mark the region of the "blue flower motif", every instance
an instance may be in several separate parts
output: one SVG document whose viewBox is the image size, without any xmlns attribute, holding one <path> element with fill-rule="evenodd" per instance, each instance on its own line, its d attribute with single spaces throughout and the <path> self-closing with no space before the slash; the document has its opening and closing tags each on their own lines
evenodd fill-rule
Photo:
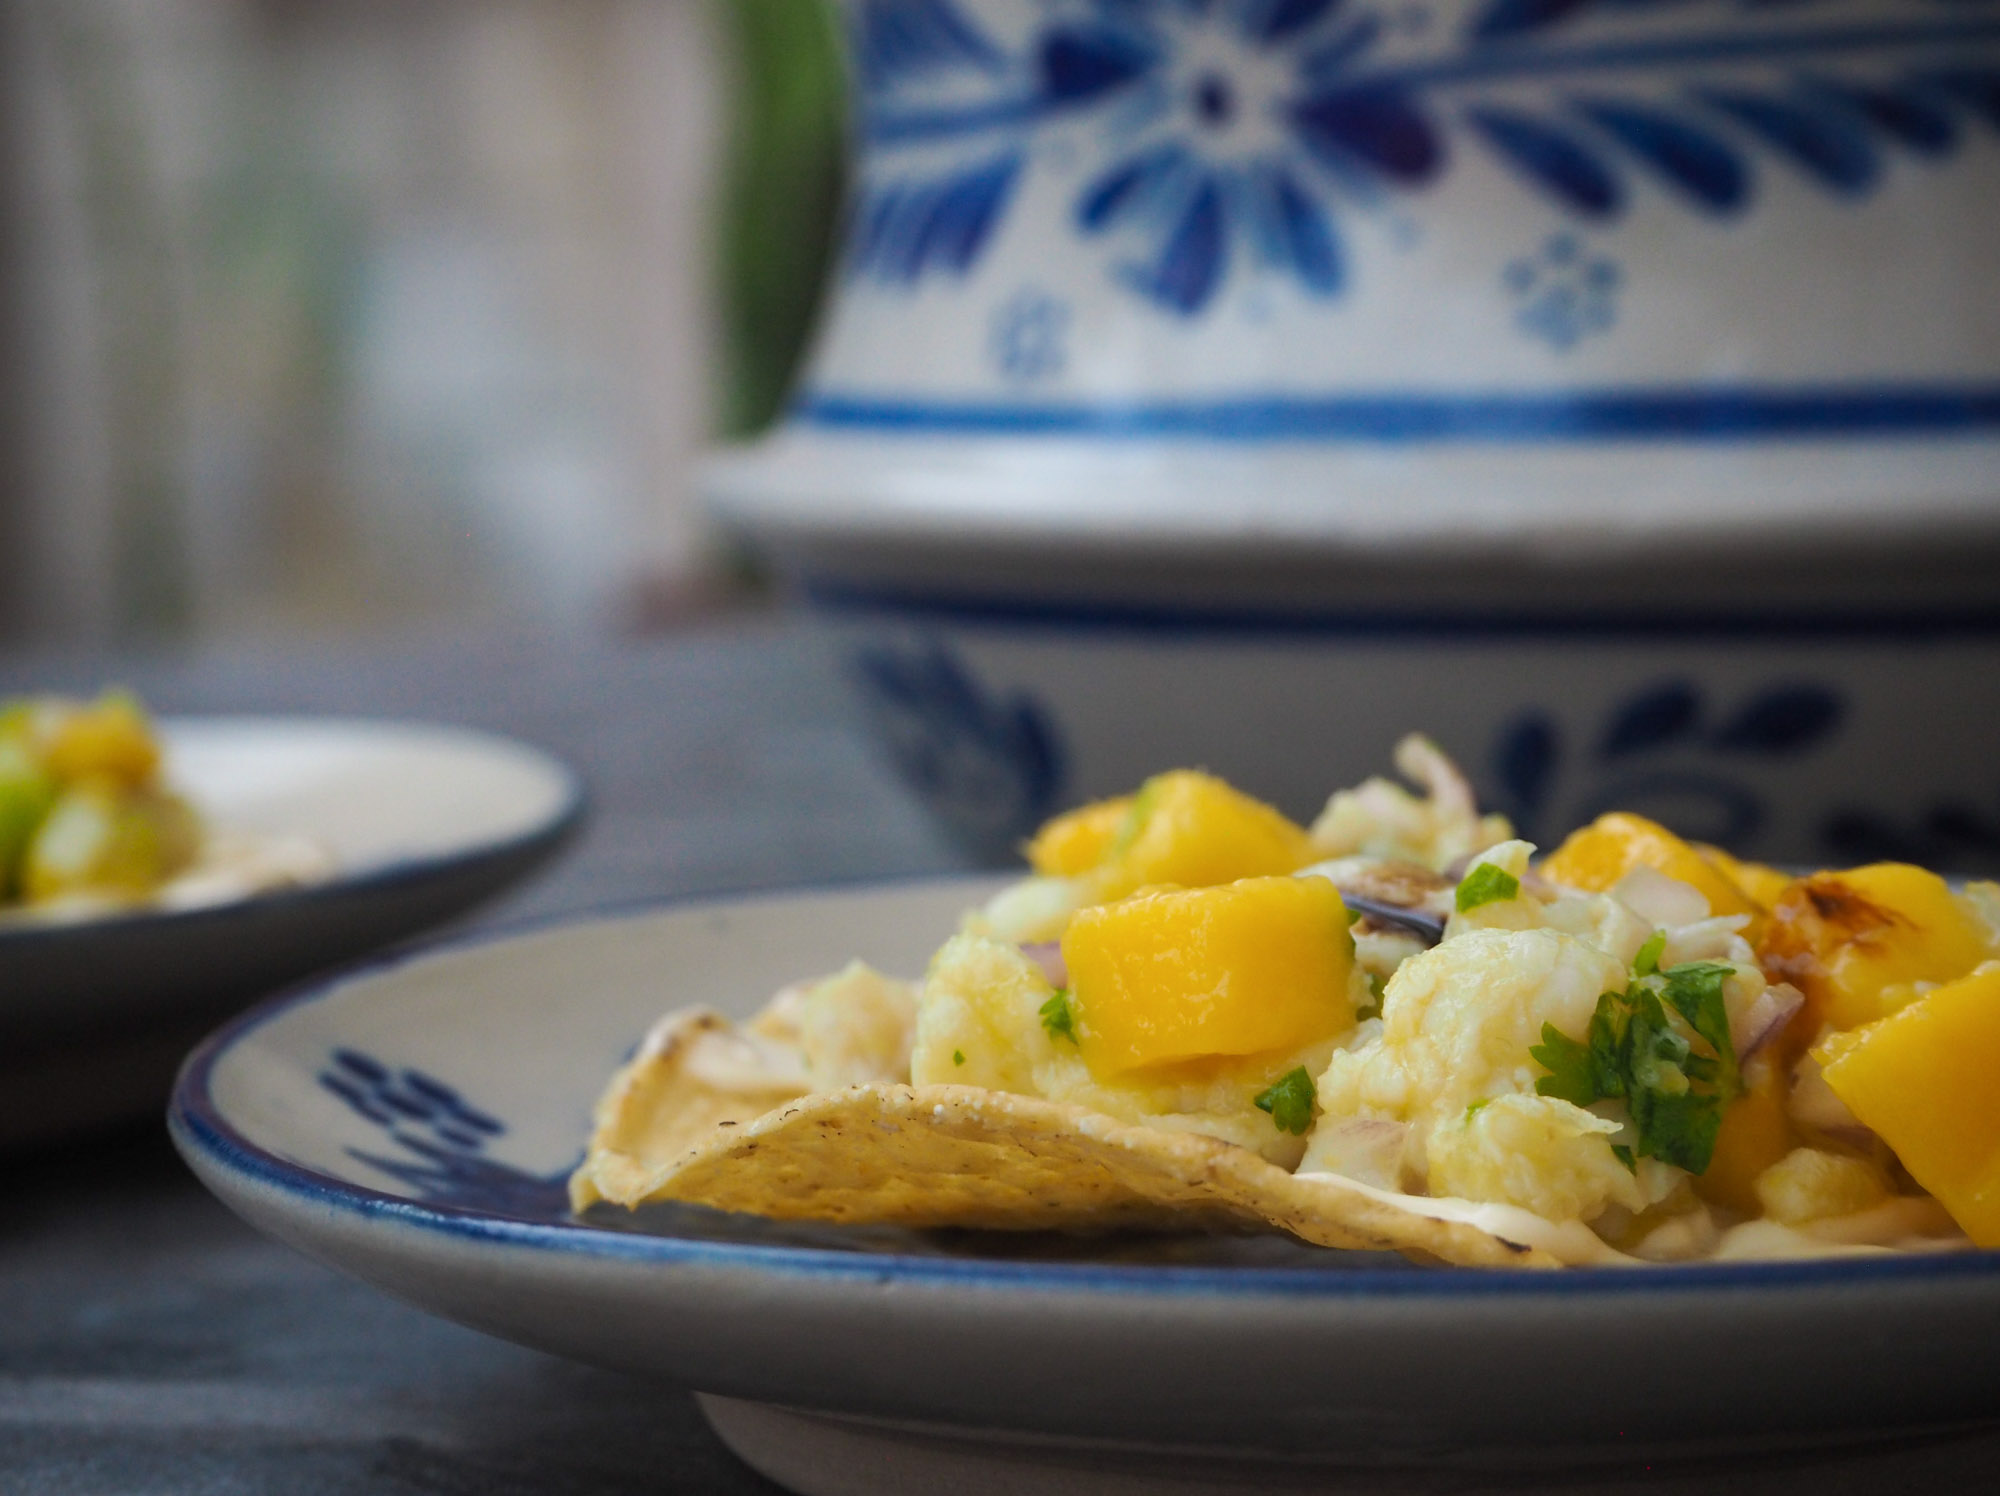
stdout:
<svg viewBox="0 0 2000 1496">
<path fill-rule="evenodd" d="M 1536 254 L 1515 259 L 1503 270 L 1503 286 L 1521 302 L 1514 320 L 1522 331 L 1547 343 L 1558 352 L 1567 352 L 1587 337 L 1608 331 L 1616 321 L 1616 294 L 1622 278 L 1618 265 L 1611 258 L 1587 253 L 1575 234 L 1561 233 L 1551 236 Z"/>
<path fill-rule="evenodd" d="M 1312 297 L 1332 297 L 1343 288 L 1346 264 L 1330 207 L 1339 192 L 1368 196 L 1380 179 L 1415 186 L 1433 177 L 1443 159 L 1439 137 L 1398 88 L 1355 82 L 1349 69 L 1372 49 L 1383 31 L 1376 15 L 1351 16 L 1340 0 L 1158 0 L 1149 4 L 1099 4 L 1089 19 L 1048 29 L 1039 47 L 1044 92 L 1069 104 L 1113 104 L 1116 149 L 1078 195 L 1074 220 L 1087 235 L 1136 232 L 1151 252 L 1116 267 L 1121 281 L 1168 310 L 1191 316 L 1206 307 L 1224 283 L 1235 255 L 1289 277 Z"/>
<path fill-rule="evenodd" d="M 993 315 L 990 338 L 993 360 L 1004 376 L 1024 382 L 1046 380 L 1061 373 L 1067 362 L 1066 344 L 1072 312 L 1067 302 L 1032 288 L 1025 288 L 1003 302 Z"/>
<path fill-rule="evenodd" d="M 1445 173 L 1453 144 L 1468 140 L 1556 210 L 1582 223 L 1611 225 L 1647 190 L 1720 221 L 1750 212 L 1766 160 L 1839 199 L 1866 199 L 1904 154 L 1936 162 L 1957 154 L 1970 127 L 2000 128 L 2000 5 L 1994 0 L 1913 0 L 1905 16 L 1874 20 L 1832 0 L 1485 0 L 1449 14 L 1391 0 L 1044 0 L 1045 20 L 1017 45 L 995 43 L 950 0 L 859 0 L 853 12 L 866 154 L 848 250 L 848 273 L 907 288 L 933 275 L 965 276 L 984 254 L 1027 176 L 1053 159 L 1039 149 L 1038 132 L 1088 118 L 1098 159 L 1071 207 L 1082 236 L 1143 246 L 1112 273 L 1158 307 L 1188 318 L 1207 309 L 1240 263 L 1279 274 L 1318 300 L 1339 295 L 1348 275 L 1336 214 L 1429 187 Z M 1555 297 L 1524 326 L 1562 347 L 1595 329 L 1605 302 L 1571 316 Z M 1700 21 L 1666 32 L 1654 22 L 1671 8 L 1700 13 Z"/>
</svg>

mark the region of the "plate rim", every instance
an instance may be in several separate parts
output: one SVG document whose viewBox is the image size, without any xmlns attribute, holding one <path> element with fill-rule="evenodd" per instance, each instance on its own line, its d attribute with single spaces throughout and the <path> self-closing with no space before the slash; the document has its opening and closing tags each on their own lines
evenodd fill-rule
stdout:
<svg viewBox="0 0 2000 1496">
<path fill-rule="evenodd" d="M 449 962 L 481 950 L 592 926 L 613 928 L 668 914 L 709 912 L 800 899 L 918 891 L 993 880 L 991 873 L 821 880 L 810 884 L 764 884 L 524 918 L 418 949 L 394 951 L 281 991 L 223 1023 L 188 1054 L 176 1077 L 166 1114 L 167 1129 L 187 1164 L 213 1188 L 197 1161 L 285 1199 L 286 1204 L 369 1224 L 384 1222 L 476 1246 L 524 1249 L 601 1262 L 747 1270 L 794 1278 L 985 1289 L 992 1292 L 1107 1294 L 1143 1298 L 1275 1298 L 1309 1300 L 1600 1298 L 1655 1294 L 1804 1292 L 1972 1281 L 2000 1284 L 2000 1250 L 1561 1270 L 1453 1267 L 1389 1268 L 1134 1265 L 949 1257 L 705 1239 L 610 1230 L 575 1222 L 546 1222 L 466 1207 L 435 1204 L 357 1184 L 282 1157 L 251 1140 L 223 1115 L 208 1087 L 216 1064 L 237 1045 L 296 1008 L 337 998 L 412 965 Z"/>
<path fill-rule="evenodd" d="M 91 918 L 0 925 L 0 954 L 56 944 L 80 937 L 105 938 L 143 930 L 180 928 L 241 918 L 250 912 L 283 911 L 356 896 L 395 893 L 399 888 L 425 883 L 443 872 L 537 851 L 554 851 L 572 839 L 592 814 L 592 795 L 583 774 L 567 761 L 537 744 L 480 728 L 427 720 L 360 716 L 217 713 L 161 716 L 158 724 L 169 732 L 177 725 L 216 725 L 367 728 L 395 732 L 407 729 L 485 741 L 531 757 L 561 783 L 562 797 L 552 812 L 524 831 L 474 841 L 450 850 L 402 856 L 376 866 L 345 872 L 337 868 L 325 879 L 255 891 L 218 902 L 180 908 L 141 906 Z"/>
</svg>

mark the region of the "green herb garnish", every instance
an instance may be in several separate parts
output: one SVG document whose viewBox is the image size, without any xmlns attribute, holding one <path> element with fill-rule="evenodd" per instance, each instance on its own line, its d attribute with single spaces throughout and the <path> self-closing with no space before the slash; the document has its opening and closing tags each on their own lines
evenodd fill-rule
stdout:
<svg viewBox="0 0 2000 1496">
<path fill-rule="evenodd" d="M 955 1066 L 962 1066 L 965 1062 L 965 1057 L 962 1051 L 958 1050 L 953 1051 L 952 1059 Z"/>
<path fill-rule="evenodd" d="M 1313 1109 L 1316 1099 L 1316 1089 L 1309 1073 L 1304 1067 L 1297 1067 L 1253 1099 L 1255 1107 L 1270 1114 L 1278 1131 L 1302 1136 L 1311 1126 Z"/>
<path fill-rule="evenodd" d="M 1644 977 L 1654 974 L 1658 969 L 1658 963 L 1665 946 L 1666 934 L 1665 930 L 1656 930 L 1639 949 L 1634 958 L 1632 970 L 1635 977 Z"/>
<path fill-rule="evenodd" d="M 1368 987 L 1373 1001 L 1368 1005 L 1356 1008 L 1356 1022 L 1371 1018 L 1379 1018 L 1382 1014 L 1383 995 L 1385 988 L 1385 979 L 1379 974 L 1371 972 L 1365 974 Z"/>
<path fill-rule="evenodd" d="M 1638 1137 L 1634 1155 L 1655 1157 L 1699 1175 L 1709 1167 L 1724 1108 L 1742 1091 L 1723 998 L 1723 984 L 1734 968 L 1724 964 L 1696 962 L 1637 977 L 1628 992 L 1601 994 L 1585 1040 L 1572 1039 L 1545 1023 L 1542 1042 L 1529 1052 L 1549 1073 L 1536 1082 L 1536 1092 L 1583 1106 L 1610 1099 L 1624 1099 Z"/>
<path fill-rule="evenodd" d="M 1518 878 L 1493 864 L 1481 863 L 1471 869 L 1456 888 L 1455 903 L 1458 911 L 1465 912 L 1491 902 L 1511 900 L 1518 896 L 1520 887 Z"/>
<path fill-rule="evenodd" d="M 1076 1038 L 1067 989 L 1059 989 L 1038 1009 L 1042 1024 L 1051 1039 L 1064 1038 L 1075 1044 Z"/>
</svg>

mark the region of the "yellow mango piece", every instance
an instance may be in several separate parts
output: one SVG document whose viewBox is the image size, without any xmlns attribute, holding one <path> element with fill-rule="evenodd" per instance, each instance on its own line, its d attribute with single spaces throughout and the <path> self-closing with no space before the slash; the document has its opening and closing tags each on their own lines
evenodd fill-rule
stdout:
<svg viewBox="0 0 2000 1496">
<path fill-rule="evenodd" d="M 1150 778 L 1133 799 L 1109 857 L 1091 874 L 1092 896 L 1099 901 L 1115 900 L 1147 886 L 1207 887 L 1246 878 L 1289 874 L 1313 859 L 1308 833 L 1270 806 L 1244 794 L 1212 775 L 1192 770 L 1175 770 Z"/>
<path fill-rule="evenodd" d="M 1692 1181 L 1696 1193 L 1703 1199 L 1735 1211 L 1747 1218 L 1762 1214 L 1761 1198 L 1756 1189 L 1758 1178 L 1797 1147 L 1798 1140 L 1785 1110 L 1786 1088 L 1783 1072 L 1761 1057 L 1746 1067 L 1744 1092 L 1725 1111 L 1708 1169 Z"/>
<path fill-rule="evenodd" d="M 1046 822 L 1023 850 L 1033 870 L 1041 876 L 1072 878 L 1084 874 L 1108 858 L 1128 819 L 1133 797 L 1125 796 L 1086 804 Z"/>
<path fill-rule="evenodd" d="M 1776 903 L 1758 943 L 1758 959 L 1769 975 L 1792 982 L 1805 996 L 1813 1018 L 1836 1029 L 1851 1029 L 1875 1021 L 1918 995 L 1917 983 L 1952 982 L 1992 955 L 1986 931 L 1937 874 L 1908 864 L 1883 863 L 1837 872 L 1822 872 L 1796 881 Z"/>
<path fill-rule="evenodd" d="M 1713 915 L 1750 915 L 1754 925 L 1762 916 L 1762 908 L 1723 871 L 1704 858 L 1694 846 L 1657 823 L 1630 812 L 1611 812 L 1573 833 L 1542 863 L 1540 872 L 1557 883 L 1593 892 L 1607 892 L 1636 867 L 1645 866 L 1690 885 L 1705 895 Z"/>
<path fill-rule="evenodd" d="M 110 690 L 88 705 L 65 704 L 47 717 L 41 751 L 45 767 L 59 780 L 69 783 L 90 779 L 105 780 L 131 790 L 150 784 L 159 767 L 161 753 L 142 705 L 128 693 Z"/>
<path fill-rule="evenodd" d="M 1208 888 L 1151 890 L 1122 902 L 1085 908 L 1074 916 L 1061 942 L 1070 981 L 1070 1008 L 1080 1052 L 1093 1074 L 1106 1078 L 1150 1066 L 1291 1050 L 1335 1036 L 1356 1021 L 1349 983 L 1354 948 L 1344 905 L 1335 887 L 1323 878 L 1259 877 Z"/>
<path fill-rule="evenodd" d="M 2000 963 L 1988 963 L 1969 975 L 1934 990 L 1860 1030 L 1835 1036 L 1813 1052 L 1822 1060 L 1824 1080 L 1856 1116 L 1890 1146 L 1913 1178 L 1938 1200 L 1979 1247 L 2000 1247 L 2000 1086 Z"/>
<path fill-rule="evenodd" d="M 1739 859 L 1720 847 L 1705 843 L 1693 843 L 1694 848 L 1701 857 L 1767 912 L 1772 907 L 1795 880 L 1792 875 L 1765 864 Z"/>
</svg>

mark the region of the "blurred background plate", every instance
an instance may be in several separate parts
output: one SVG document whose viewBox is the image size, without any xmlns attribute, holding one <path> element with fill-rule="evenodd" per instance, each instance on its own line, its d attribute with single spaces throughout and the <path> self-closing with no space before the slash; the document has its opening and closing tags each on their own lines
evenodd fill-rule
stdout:
<svg viewBox="0 0 2000 1496">
<path fill-rule="evenodd" d="M 335 867 L 328 879 L 199 908 L 138 910 L 74 923 L 9 924 L 0 936 L 0 1144 L 34 1141 L 144 1113 L 158 1104 L 180 1058 L 201 1033 L 249 1001 L 290 982 L 436 926 L 476 907 L 546 862 L 578 827 L 585 806 L 582 783 L 565 765 L 535 749 L 494 736 L 443 727 L 358 721 L 243 718 L 166 721 L 167 773 L 216 827 L 311 839 L 330 853 Z"/>
</svg>

